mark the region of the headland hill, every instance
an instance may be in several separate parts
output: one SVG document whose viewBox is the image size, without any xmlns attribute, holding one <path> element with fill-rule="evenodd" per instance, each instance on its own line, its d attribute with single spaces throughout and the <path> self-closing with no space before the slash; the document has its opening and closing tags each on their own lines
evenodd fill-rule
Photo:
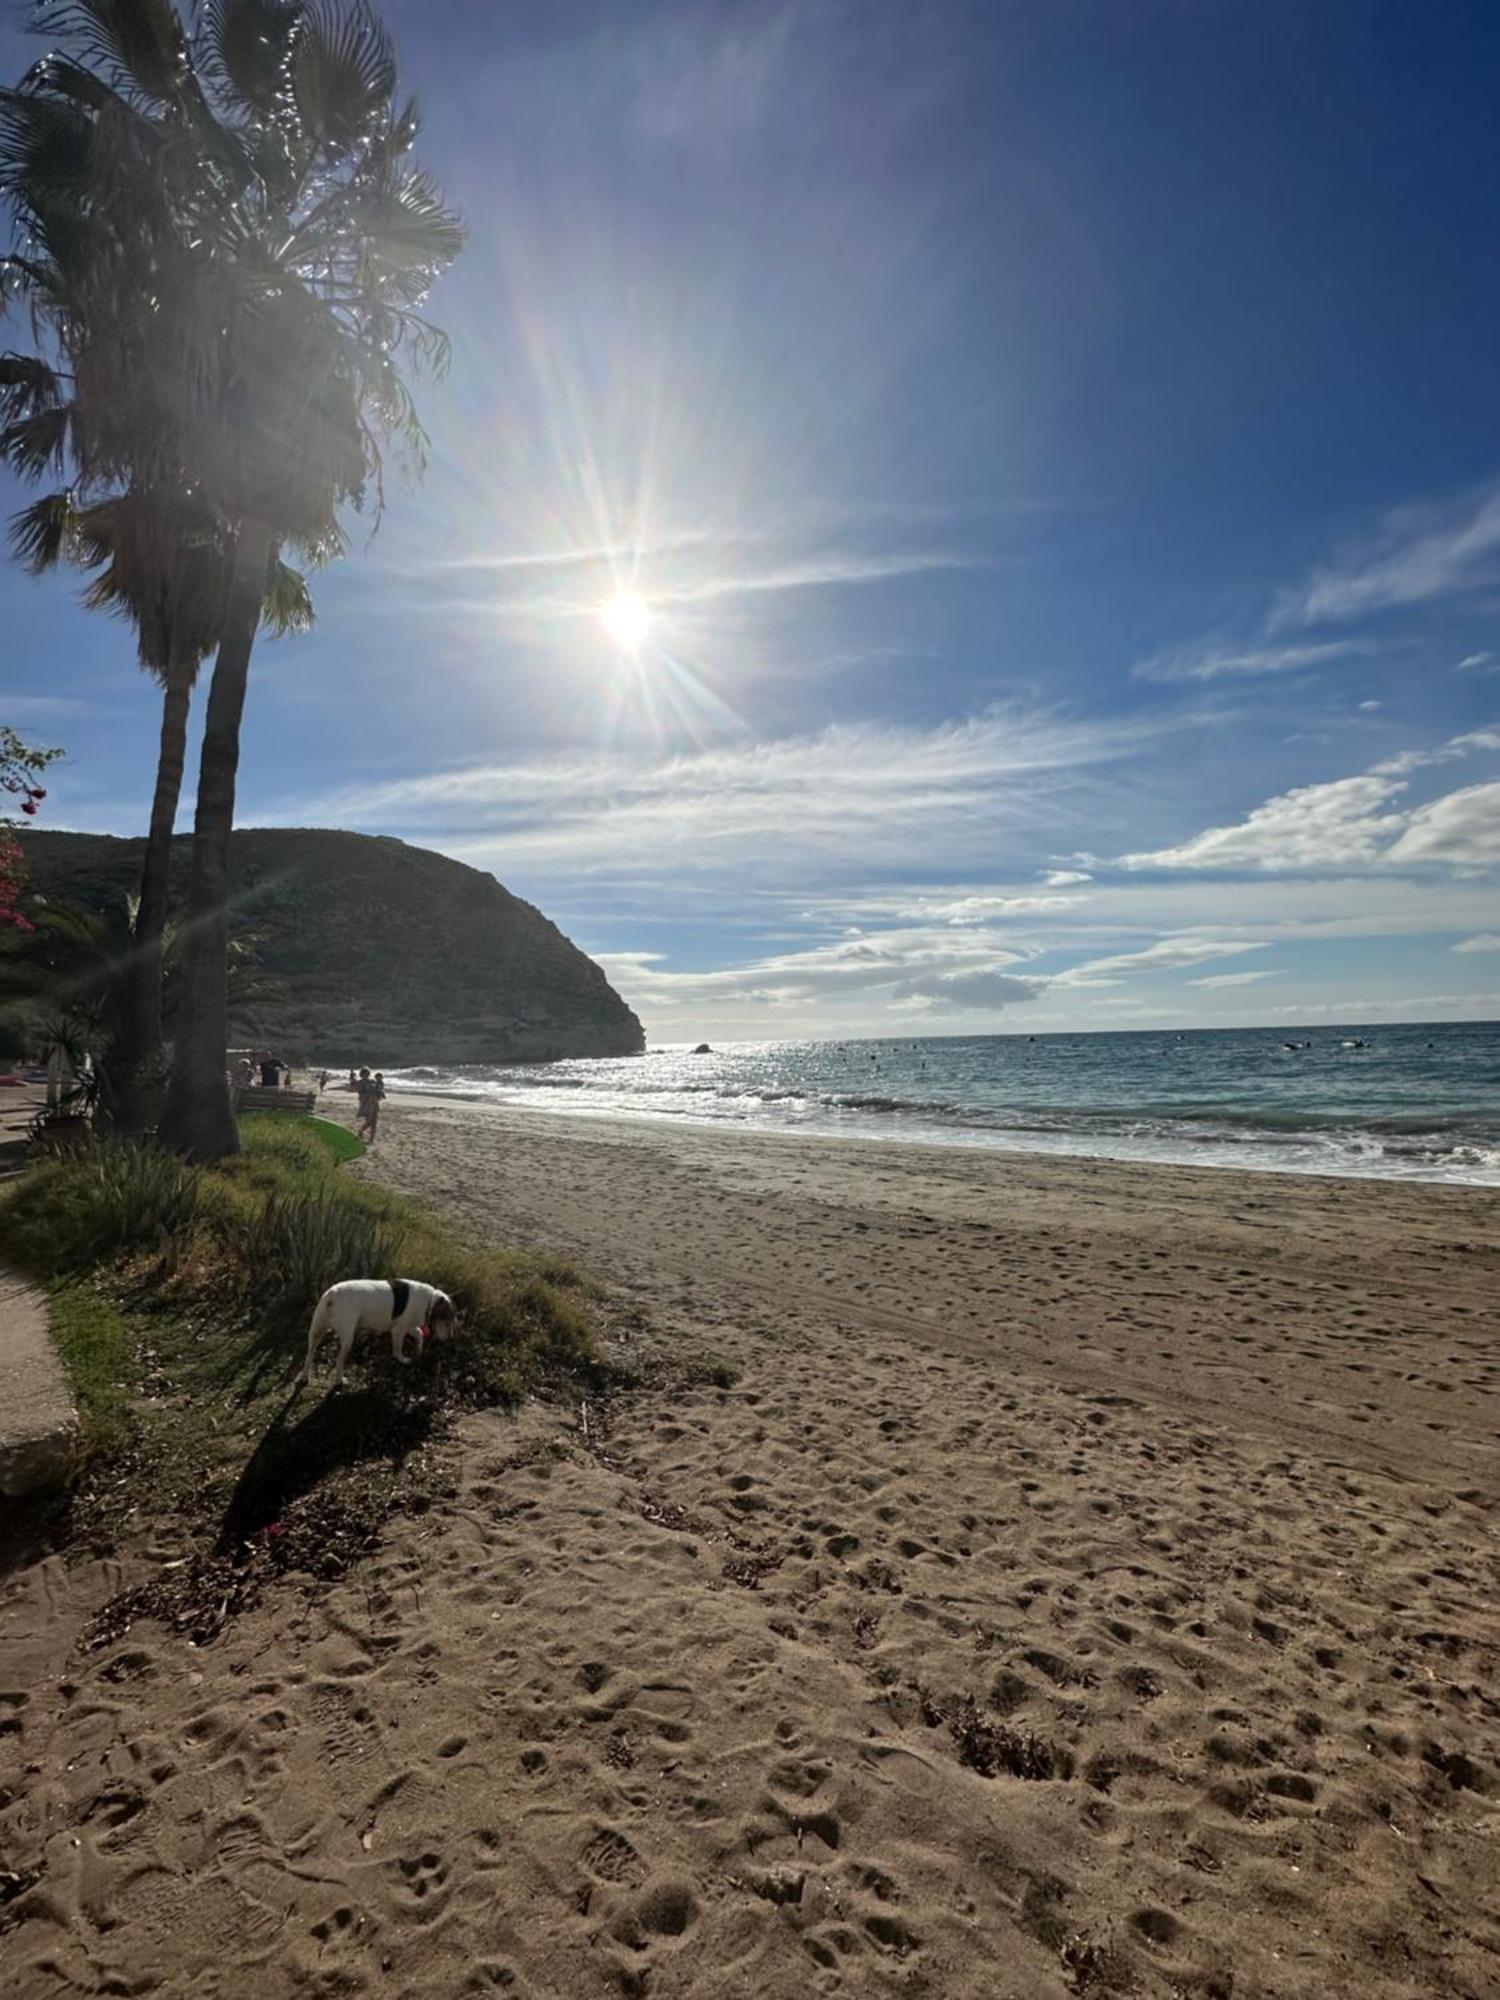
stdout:
<svg viewBox="0 0 1500 2000">
<path fill-rule="evenodd" d="M 354 1060 L 387 1067 L 432 1063 L 515 1063 L 636 1054 L 645 1048 L 642 1025 L 595 964 L 540 911 L 477 868 L 390 837 L 324 829 L 252 828 L 234 831 L 230 852 L 232 929 L 253 939 L 256 962 L 282 989 L 256 1010 L 256 1037 L 300 1063 L 342 1065 Z M 141 839 L 38 829 L 27 840 L 30 890 L 95 909 L 136 892 L 143 848 Z M 190 836 L 174 842 L 173 913 L 186 905 Z"/>
</svg>

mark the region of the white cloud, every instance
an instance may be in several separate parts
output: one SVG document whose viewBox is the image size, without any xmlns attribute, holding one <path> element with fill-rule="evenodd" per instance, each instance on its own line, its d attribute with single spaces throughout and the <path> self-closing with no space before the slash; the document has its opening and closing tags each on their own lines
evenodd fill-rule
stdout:
<svg viewBox="0 0 1500 2000">
<path fill-rule="evenodd" d="M 1410 773 L 1480 752 L 1500 750 L 1500 730 L 1492 726 L 1460 734 L 1433 748 L 1400 752 L 1358 775 L 1295 789 L 1264 802 L 1239 823 L 1208 829 L 1178 846 L 1120 856 L 1118 865 L 1127 869 L 1181 870 L 1194 869 L 1279 871 L 1440 861 L 1462 868 L 1480 867 L 1500 858 L 1500 784 L 1472 786 L 1413 809 L 1385 810 L 1408 790 Z"/>
<path fill-rule="evenodd" d="M 1302 787 L 1268 800 L 1235 825 L 1210 828 L 1175 847 L 1123 855 L 1118 864 L 1127 869 L 1279 870 L 1367 865 L 1378 859 L 1387 841 L 1403 827 L 1403 817 L 1380 810 L 1406 789 L 1401 779 L 1368 774 Z"/>
<path fill-rule="evenodd" d="M 1358 703 L 1359 712 L 1372 713 L 1379 711 L 1384 705 L 1381 701 L 1374 699 L 1368 699 Z"/>
<path fill-rule="evenodd" d="M 1451 950 L 1460 955 L 1500 952 L 1500 934 L 1488 933 L 1472 936 L 1454 944 Z"/>
<path fill-rule="evenodd" d="M 1458 662 L 1455 670 L 1461 672 L 1493 672 L 1500 671 L 1500 663 L 1492 651 L 1478 651 L 1467 656 Z"/>
<path fill-rule="evenodd" d="M 1282 594 L 1272 615 L 1271 630 L 1356 619 L 1387 609 L 1440 599 L 1482 587 L 1500 575 L 1500 488 L 1449 505 L 1404 507 L 1389 514 L 1375 536 L 1347 548 L 1335 561 L 1314 571 L 1305 584 Z"/>
<path fill-rule="evenodd" d="M 1061 888 L 1090 882 L 1093 878 L 1089 872 L 1071 869 L 1055 869 L 1046 873 L 1043 879 L 1047 887 Z"/>
<path fill-rule="evenodd" d="M 1232 988 L 1250 985 L 1277 976 L 1274 970 L 1266 969 L 1208 976 L 1188 981 L 1191 986 L 1204 988 Z"/>
<path fill-rule="evenodd" d="M 934 974 L 909 983 L 897 992 L 897 1004 L 915 999 L 949 1009 L 981 1012 L 998 1011 L 1008 1006 L 1035 999 L 1046 988 L 1047 980 L 995 971 Z"/>
<path fill-rule="evenodd" d="M 1471 786 L 1438 799 L 1416 810 L 1387 858 L 1395 863 L 1440 861 L 1464 869 L 1484 868 L 1500 863 L 1500 781 Z"/>
<path fill-rule="evenodd" d="M 741 965 L 704 972 L 673 972 L 654 954 L 635 952 L 594 954 L 627 999 L 650 1015 L 664 1010 L 713 1009 L 718 1020 L 737 1009 L 800 1007 L 824 1018 L 884 1006 L 989 1013 L 1036 998 L 1050 983 L 1044 978 L 1011 971 L 1025 956 L 996 933 L 937 928 L 914 928 L 853 935 L 801 949 L 761 956 Z"/>
<path fill-rule="evenodd" d="M 1138 663 L 1131 669 L 1133 678 L 1159 682 L 1208 681 L 1237 676 L 1264 676 L 1298 671 L 1351 655 L 1369 653 L 1369 646 L 1354 640 L 1294 645 L 1261 645 L 1247 648 L 1228 646 L 1176 650 Z"/>
</svg>

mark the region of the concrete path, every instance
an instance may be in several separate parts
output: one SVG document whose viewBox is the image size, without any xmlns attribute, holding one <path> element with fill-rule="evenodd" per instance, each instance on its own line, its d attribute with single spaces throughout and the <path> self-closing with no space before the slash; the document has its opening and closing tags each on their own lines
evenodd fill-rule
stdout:
<svg viewBox="0 0 1500 2000">
<path fill-rule="evenodd" d="M 9 1269 L 0 1266 L 0 1495 L 18 1498 L 65 1476 L 79 1425 L 61 1364 L 52 1344 L 45 1298 L 34 1286 Z"/>
<path fill-rule="evenodd" d="M 51 1341 L 45 1295 L 17 1273 L 0 1264 L 0 1496 L 21 1497 L 65 1476 L 79 1425 L 62 1367 Z M 9 1178 L 23 1164 L 25 1124 L 40 1100 L 40 1092 L 6 1089 L 0 1102 L 0 1180 Z"/>
</svg>

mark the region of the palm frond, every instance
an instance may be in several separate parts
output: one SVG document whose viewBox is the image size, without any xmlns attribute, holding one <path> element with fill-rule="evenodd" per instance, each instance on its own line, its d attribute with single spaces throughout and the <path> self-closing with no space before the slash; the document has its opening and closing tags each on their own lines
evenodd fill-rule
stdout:
<svg viewBox="0 0 1500 2000">
<path fill-rule="evenodd" d="M 306 576 L 279 559 L 273 564 L 264 604 L 262 618 L 263 628 L 274 636 L 304 633 L 312 629 L 315 622 L 315 612 Z"/>
<path fill-rule="evenodd" d="M 57 406 L 62 401 L 62 383 L 58 372 L 39 356 L 9 352 L 0 355 L 0 420 L 7 421 Z"/>
<path fill-rule="evenodd" d="M 61 405 L 35 411 L 6 424 L 0 431 L 0 460 L 20 476 L 28 479 L 38 477 L 50 469 L 61 471 L 66 463 L 71 416 L 69 406 Z"/>
<path fill-rule="evenodd" d="M 14 198 L 23 196 L 28 206 L 37 193 L 52 188 L 73 191 L 82 186 L 90 158 L 91 126 L 85 110 L 64 100 L 25 89 L 0 89 L 0 190 Z"/>
<path fill-rule="evenodd" d="M 58 39 L 77 62 L 101 70 L 113 88 L 128 96 L 167 103 L 179 93 L 188 70 L 187 46 L 181 23 L 171 0 L 58 0 L 38 7 L 34 22 L 38 32 Z"/>
<path fill-rule="evenodd" d="M 71 494 L 64 492 L 44 496 L 13 516 L 8 529 L 11 550 L 17 561 L 33 575 L 39 575 L 54 568 L 71 556 L 76 534 L 77 513 Z"/>
<path fill-rule="evenodd" d="M 207 0 L 199 20 L 200 70 L 211 83 L 261 119 L 269 119 L 287 92 L 296 29 L 301 11 L 300 0 Z"/>
<path fill-rule="evenodd" d="M 397 83 L 397 70 L 392 40 L 366 0 L 313 0 L 300 11 L 291 72 L 293 102 L 303 138 L 313 154 L 344 155 L 371 136 L 385 117 Z"/>
</svg>

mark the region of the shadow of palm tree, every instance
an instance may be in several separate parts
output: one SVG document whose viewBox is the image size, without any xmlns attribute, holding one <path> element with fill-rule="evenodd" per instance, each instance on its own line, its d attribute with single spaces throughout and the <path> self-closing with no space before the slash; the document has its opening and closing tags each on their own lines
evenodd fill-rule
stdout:
<svg viewBox="0 0 1500 2000">
<path fill-rule="evenodd" d="M 392 1472 L 432 1434 L 439 1406 L 423 1394 L 393 1382 L 375 1388 L 334 1391 L 312 1406 L 299 1422 L 291 1420 L 303 1393 L 295 1390 L 273 1419 L 240 1474 L 221 1523 L 215 1553 L 228 1554 L 268 1526 L 279 1521 L 289 1506 L 336 1472 L 369 1461 L 383 1461 Z"/>
</svg>

